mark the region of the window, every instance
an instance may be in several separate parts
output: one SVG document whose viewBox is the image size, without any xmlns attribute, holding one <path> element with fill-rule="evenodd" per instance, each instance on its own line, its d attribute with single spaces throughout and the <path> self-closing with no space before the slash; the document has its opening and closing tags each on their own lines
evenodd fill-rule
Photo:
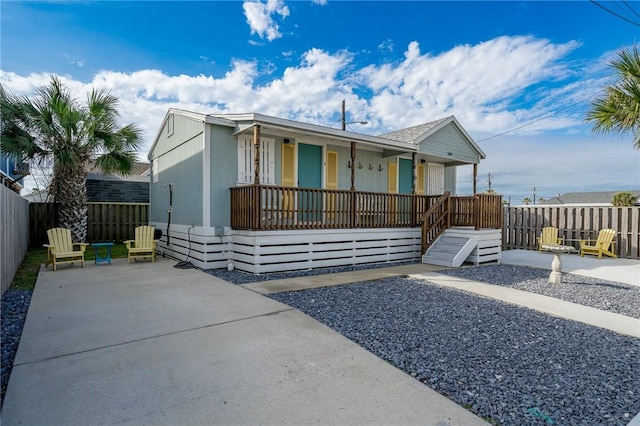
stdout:
<svg viewBox="0 0 640 426">
<path fill-rule="evenodd" d="M 238 138 L 238 184 L 249 184 L 254 182 L 254 147 L 252 138 Z M 260 143 L 260 184 L 275 184 L 275 139 L 261 138 Z"/>
<path fill-rule="evenodd" d="M 174 131 L 174 115 L 172 114 L 168 116 L 167 123 L 167 136 L 169 137 L 173 135 Z"/>
</svg>

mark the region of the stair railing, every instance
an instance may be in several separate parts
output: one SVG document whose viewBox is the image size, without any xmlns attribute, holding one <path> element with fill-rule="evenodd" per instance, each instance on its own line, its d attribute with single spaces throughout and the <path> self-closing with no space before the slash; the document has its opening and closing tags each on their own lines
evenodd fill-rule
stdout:
<svg viewBox="0 0 640 426">
<path fill-rule="evenodd" d="M 445 230 L 451 226 L 450 215 L 450 192 L 447 191 L 446 193 L 439 197 L 437 201 L 422 215 L 422 228 L 421 253 L 424 254 L 427 250 Z"/>
</svg>

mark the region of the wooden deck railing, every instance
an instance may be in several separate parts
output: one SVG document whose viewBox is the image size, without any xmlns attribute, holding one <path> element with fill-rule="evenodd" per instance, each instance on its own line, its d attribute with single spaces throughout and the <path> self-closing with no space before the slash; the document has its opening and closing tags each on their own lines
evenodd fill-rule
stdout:
<svg viewBox="0 0 640 426">
<path fill-rule="evenodd" d="M 438 202 L 441 196 L 431 196 L 408 194 L 396 194 L 356 191 L 299 188 L 265 185 L 248 185 L 231 188 L 231 228 L 241 230 L 273 230 L 412 227 L 421 226 L 425 218 L 430 222 L 438 217 L 424 214 Z M 473 226 L 477 229 L 488 227 L 500 228 L 502 224 L 501 196 L 483 194 L 469 197 L 449 197 L 447 213 L 450 226 Z"/>
<path fill-rule="evenodd" d="M 451 226 L 450 204 L 451 200 L 450 193 L 446 192 L 443 196 L 441 196 L 435 204 L 427 210 L 423 216 L 422 227 L 422 236 L 421 253 L 424 253 L 443 232 Z"/>
<path fill-rule="evenodd" d="M 477 229 L 501 229 L 503 224 L 502 201 L 502 196 L 490 194 L 477 194 L 473 196 L 453 197 L 447 192 L 423 215 L 422 224 L 422 254 L 426 251 L 445 230 L 452 226 L 469 226 Z"/>
<path fill-rule="evenodd" d="M 407 194 L 394 194 L 341 190 L 313 189 L 258 185 L 250 185 L 231 188 L 231 225 L 233 229 L 258 230 L 301 229 L 377 228 L 386 227 L 414 227 L 419 225 L 423 214 L 438 197 Z"/>
</svg>

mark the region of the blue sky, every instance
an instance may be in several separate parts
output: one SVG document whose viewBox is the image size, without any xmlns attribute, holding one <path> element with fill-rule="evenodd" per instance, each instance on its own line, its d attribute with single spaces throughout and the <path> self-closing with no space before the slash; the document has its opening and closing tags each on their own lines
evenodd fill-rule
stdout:
<svg viewBox="0 0 640 426">
<path fill-rule="evenodd" d="M 144 159 L 167 108 L 173 107 L 206 113 L 229 112 L 256 112 L 330 126 L 338 121 L 342 99 L 346 100 L 348 120 L 368 120 L 368 125 L 352 125 L 350 130 L 375 135 L 454 114 L 488 156 L 479 166 L 479 191 L 487 188 L 487 176 L 491 172 L 492 188 L 519 203 L 536 188 L 536 195 L 548 198 L 563 192 L 640 189 L 640 152 L 633 150 L 630 136 L 593 135 L 583 119 L 590 101 L 613 77 L 608 65 L 617 50 L 637 44 L 640 28 L 602 9 L 598 4 L 640 24 L 640 1 L 511 2 L 359 1 L 264 1 L 20 2 L 3 0 L 1 4 L 0 84 L 17 94 L 29 94 L 56 73 L 82 100 L 91 87 L 106 87 L 119 97 L 123 123 L 136 122 L 145 130 L 145 142 L 139 158 Z M 459 193 L 470 192 L 471 167 L 459 170 Z"/>
</svg>

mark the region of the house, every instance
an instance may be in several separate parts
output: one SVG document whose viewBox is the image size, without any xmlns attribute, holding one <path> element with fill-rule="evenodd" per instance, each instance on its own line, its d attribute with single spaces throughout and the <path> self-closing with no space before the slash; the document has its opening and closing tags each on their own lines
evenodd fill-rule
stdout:
<svg viewBox="0 0 640 426">
<path fill-rule="evenodd" d="M 164 232 L 157 249 L 164 255 L 192 262 L 195 266 L 205 269 L 233 267 L 255 273 L 419 259 L 449 227 L 457 226 L 456 232 L 474 243 L 466 254 L 457 254 L 464 260 L 473 252 L 478 263 L 482 247 L 492 245 L 490 260 L 498 259 L 502 210 L 500 196 L 451 197 L 456 191 L 457 166 L 473 165 L 475 177 L 478 163 L 486 156 L 454 116 L 379 136 L 373 136 L 254 113 L 236 114 L 204 114 L 170 108 L 163 121 L 148 155 L 151 164 L 150 205 L 150 224 Z M 479 244 L 486 237 L 492 244 Z"/>
<path fill-rule="evenodd" d="M 101 173 L 97 168 L 93 167 L 87 172 L 86 180 L 87 200 L 90 203 L 128 203 L 126 204 L 138 203 L 149 204 L 149 181 L 150 165 L 146 162 L 136 162 L 131 174 L 127 176 L 121 176 Z M 47 189 L 39 191 L 35 191 L 22 196 L 30 202 L 54 202 Z"/>
<path fill-rule="evenodd" d="M 29 175 L 29 167 L 28 163 L 20 162 L 13 156 L 6 153 L 0 153 L 0 183 L 19 194 L 22 188 L 21 180 L 26 176 Z"/>
<path fill-rule="evenodd" d="M 563 194 L 559 194 L 537 205 L 553 205 L 551 206 L 566 205 L 574 206 L 578 205 L 599 206 L 612 206 L 612 202 L 614 195 L 620 192 L 629 192 L 635 197 L 636 201 L 635 205 L 640 205 L 640 190 L 629 190 L 625 191 L 611 191 L 589 192 L 572 192 Z"/>
<path fill-rule="evenodd" d="M 149 182 L 150 166 L 148 162 L 136 162 L 130 175 L 124 176 L 105 174 L 93 168 L 88 172 L 86 178 L 87 198 L 88 202 L 113 203 L 149 203 Z"/>
</svg>

